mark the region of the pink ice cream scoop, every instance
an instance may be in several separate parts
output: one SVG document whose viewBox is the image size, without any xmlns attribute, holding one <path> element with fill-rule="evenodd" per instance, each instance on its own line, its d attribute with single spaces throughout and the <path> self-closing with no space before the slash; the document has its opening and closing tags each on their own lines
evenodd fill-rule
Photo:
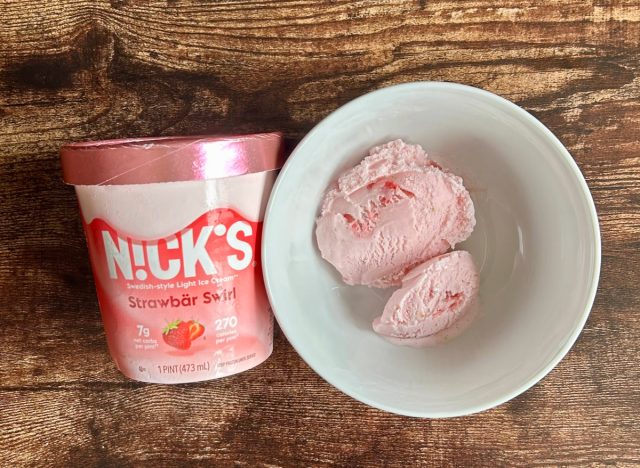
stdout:
<svg viewBox="0 0 640 468">
<path fill-rule="evenodd" d="M 436 344 L 459 333 L 471 322 L 475 309 L 475 300 L 479 286 L 479 277 L 471 255 L 464 251 L 454 251 L 429 260 L 410 271 L 403 280 L 402 287 L 395 292 L 387 303 L 381 316 L 373 320 L 373 327 L 376 332 L 395 344 L 414 346 L 424 346 Z"/>
<path fill-rule="evenodd" d="M 383 288 L 399 285 L 407 271 L 426 260 L 444 253 L 469 236 L 475 224 L 474 206 L 461 178 L 444 170 L 428 157 L 420 145 L 409 145 L 399 139 L 369 150 L 369 155 L 355 167 L 342 174 L 335 185 L 325 195 L 316 229 L 317 242 L 322 256 L 338 270 L 347 284 L 359 284 Z"/>
</svg>

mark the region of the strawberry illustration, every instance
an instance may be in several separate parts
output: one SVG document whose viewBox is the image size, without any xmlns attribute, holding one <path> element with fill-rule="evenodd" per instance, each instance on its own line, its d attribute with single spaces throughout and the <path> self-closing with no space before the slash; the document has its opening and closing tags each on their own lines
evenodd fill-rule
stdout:
<svg viewBox="0 0 640 468">
<path fill-rule="evenodd" d="M 205 329 L 203 325 L 198 322 L 194 320 L 192 320 L 188 322 L 190 334 L 190 338 L 192 341 L 198 338 L 203 334 Z"/>
<path fill-rule="evenodd" d="M 162 337 L 167 344 L 178 349 L 185 350 L 190 348 L 191 344 L 191 335 L 189 323 L 180 320 L 176 320 L 169 323 L 162 331 Z"/>
</svg>

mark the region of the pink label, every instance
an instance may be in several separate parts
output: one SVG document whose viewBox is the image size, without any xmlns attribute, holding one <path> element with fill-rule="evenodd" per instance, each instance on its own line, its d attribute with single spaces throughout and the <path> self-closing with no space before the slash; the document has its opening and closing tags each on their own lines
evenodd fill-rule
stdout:
<svg viewBox="0 0 640 468">
<path fill-rule="evenodd" d="M 232 209 L 222 208 L 205 213 L 182 230 L 162 239 L 142 239 L 131 233 L 117 231 L 101 218 L 84 225 L 104 324 L 110 351 L 120 370 L 128 377 L 146 382 L 177 383 L 212 379 L 241 372 L 262 362 L 271 354 L 272 345 L 273 320 L 264 288 L 259 254 L 262 223 L 248 220 Z"/>
</svg>

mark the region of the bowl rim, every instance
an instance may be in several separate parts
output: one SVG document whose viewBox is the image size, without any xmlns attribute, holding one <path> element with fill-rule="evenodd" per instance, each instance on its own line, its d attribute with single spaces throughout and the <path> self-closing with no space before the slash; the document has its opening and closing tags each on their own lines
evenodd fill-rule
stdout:
<svg viewBox="0 0 640 468">
<path fill-rule="evenodd" d="M 383 87 L 366 93 L 337 108 L 319 122 L 304 136 L 287 159 L 274 185 L 265 211 L 261 257 L 265 287 L 277 322 L 288 341 L 303 361 L 315 372 L 327 382 L 341 392 L 367 405 L 390 413 L 419 418 L 445 418 L 466 416 L 491 409 L 509 401 L 530 389 L 552 371 L 571 349 L 582 331 L 592 309 L 598 286 L 601 267 L 601 237 L 598 217 L 594 201 L 585 179 L 576 162 L 561 141 L 539 120 L 523 108 L 501 96 L 483 89 L 458 83 L 438 81 L 415 81 Z M 436 412 L 424 411 L 408 411 L 381 404 L 351 389 L 345 390 L 333 378 L 329 378 L 300 351 L 298 340 L 291 335 L 282 324 L 280 318 L 281 314 L 277 309 L 273 295 L 268 258 L 271 249 L 267 248 L 271 240 L 270 213 L 275 210 L 274 203 L 283 180 L 298 154 L 319 127 L 334 118 L 337 113 L 342 112 L 378 95 L 391 94 L 401 90 L 461 91 L 481 96 L 493 101 L 498 106 L 504 106 L 541 132 L 557 151 L 571 170 L 581 191 L 582 198 L 587 203 L 592 230 L 594 259 L 592 267 L 593 275 L 584 309 L 576 327 L 557 353 L 549 362 L 530 379 L 511 391 L 490 401 L 457 411 Z"/>
</svg>

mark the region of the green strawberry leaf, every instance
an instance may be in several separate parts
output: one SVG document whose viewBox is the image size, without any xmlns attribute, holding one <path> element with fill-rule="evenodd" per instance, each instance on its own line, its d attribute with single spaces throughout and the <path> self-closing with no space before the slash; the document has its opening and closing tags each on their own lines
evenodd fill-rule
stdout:
<svg viewBox="0 0 640 468">
<path fill-rule="evenodd" d="M 171 330 L 176 329 L 177 329 L 179 325 L 182 322 L 179 318 L 178 320 L 175 320 L 167 324 L 167 325 L 162 331 L 163 334 L 168 334 Z"/>
</svg>

